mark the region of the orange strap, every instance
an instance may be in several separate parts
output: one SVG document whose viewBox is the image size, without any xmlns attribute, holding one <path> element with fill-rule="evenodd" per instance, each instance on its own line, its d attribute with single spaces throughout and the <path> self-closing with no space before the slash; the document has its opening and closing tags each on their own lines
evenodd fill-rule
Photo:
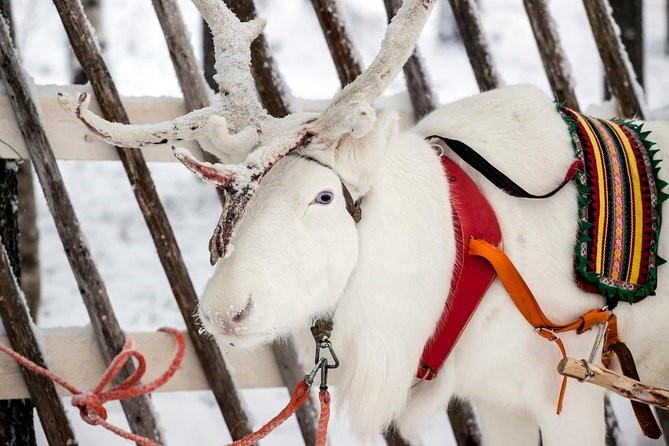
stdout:
<svg viewBox="0 0 669 446">
<path fill-rule="evenodd" d="M 538 334 L 550 341 L 555 341 L 563 357 L 567 357 L 564 345 L 556 333 L 561 333 L 569 331 L 576 331 L 579 335 L 600 323 L 605 322 L 609 319 L 609 310 L 601 309 L 590 310 L 569 324 L 555 324 L 544 314 L 534 296 L 520 274 L 511 261 L 502 250 L 481 239 L 469 239 L 469 254 L 484 258 L 493 266 L 502 284 L 510 297 L 527 322 L 534 327 Z M 561 413 L 567 378 L 563 377 L 557 408 L 557 413 Z"/>
</svg>

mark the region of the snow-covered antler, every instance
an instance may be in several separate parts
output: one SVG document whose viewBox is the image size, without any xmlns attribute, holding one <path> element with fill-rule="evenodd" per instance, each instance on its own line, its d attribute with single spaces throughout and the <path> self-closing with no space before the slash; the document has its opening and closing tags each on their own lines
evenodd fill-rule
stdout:
<svg viewBox="0 0 669 446">
<path fill-rule="evenodd" d="M 396 76 L 410 55 L 436 0 L 406 0 L 388 27 L 379 52 L 370 66 L 354 81 L 338 93 L 320 116 L 301 113 L 278 119 L 270 117 L 259 101 L 250 68 L 251 56 L 250 49 L 252 41 L 261 33 L 265 23 L 261 18 L 243 23 L 231 12 L 222 0 L 193 0 L 211 29 L 214 41 L 217 73 L 214 77 L 219 86 L 220 95 L 216 104 L 193 112 L 169 122 L 149 125 L 123 125 L 106 121 L 88 110 L 88 98 L 85 94 L 75 98 L 61 94 L 58 100 L 94 133 L 113 144 L 133 147 L 184 139 L 198 139 L 206 136 L 212 144 L 202 144 L 205 149 L 226 159 L 237 159 L 247 153 L 245 161 L 239 164 L 202 163 L 185 149 L 175 149 L 176 157 L 202 179 L 225 189 L 228 195 L 222 216 L 210 242 L 211 264 L 227 253 L 234 228 L 261 179 L 276 162 L 291 151 L 306 147 L 316 142 L 322 147 L 334 147 L 343 136 L 363 137 L 375 126 L 376 114 L 371 104 L 385 89 Z"/>
<path fill-rule="evenodd" d="M 404 0 L 403 4 L 389 25 L 387 29 L 378 54 L 368 68 L 351 83 L 346 86 L 331 102 L 318 120 L 318 127 L 329 128 L 328 132 L 335 138 L 349 132 L 354 137 L 362 137 L 373 126 L 376 116 L 370 104 L 381 94 L 394 79 L 410 56 L 436 0 Z"/>
<path fill-rule="evenodd" d="M 329 148 L 346 134 L 359 138 L 368 133 L 376 121 L 376 114 L 371 104 L 393 80 L 411 54 L 427 18 L 437 0 L 406 0 L 387 29 L 378 54 L 370 66 L 355 80 L 338 93 L 323 113 L 317 119 L 307 122 L 298 120 L 296 127 L 283 126 L 284 132 L 276 132 L 276 124 L 271 138 L 263 138 L 261 147 L 250 154 L 244 164 L 247 171 L 246 177 L 258 182 L 269 168 L 289 152 L 305 146 L 305 141 L 312 142 L 318 141 Z M 239 73 L 248 72 L 249 48 L 242 48 L 233 37 L 237 31 L 221 27 L 219 23 L 227 23 L 233 15 L 221 1 L 203 0 L 192 0 L 200 9 L 211 27 L 216 47 L 216 66 L 218 73 L 216 77 L 222 91 L 232 91 L 232 81 L 238 77 L 229 75 L 230 70 Z M 261 122 L 253 113 L 254 109 L 246 103 L 239 113 L 245 115 L 245 122 Z M 217 169 L 227 178 L 227 172 L 239 172 L 239 165 L 218 165 Z M 248 35 L 255 35 L 257 25 L 253 25 Z M 235 88 L 247 88 L 247 83 L 240 86 L 235 83 Z M 231 185 L 237 184 L 237 189 L 242 181 L 235 181 Z M 253 22 L 243 24 L 237 21 L 237 26 L 247 25 Z M 243 59 L 246 70 L 241 69 Z M 294 138 L 285 138 L 286 133 Z"/>
<path fill-rule="evenodd" d="M 58 101 L 60 106 L 78 119 L 93 133 L 113 145 L 127 147 L 140 147 L 151 144 L 160 144 L 176 140 L 192 140 L 205 135 L 209 117 L 213 112 L 212 107 L 200 109 L 171 121 L 152 124 L 138 125 L 128 125 L 120 123 L 107 121 L 94 113 L 89 109 L 90 103 L 90 96 L 86 93 L 81 93 L 76 97 L 58 92 Z"/>
</svg>

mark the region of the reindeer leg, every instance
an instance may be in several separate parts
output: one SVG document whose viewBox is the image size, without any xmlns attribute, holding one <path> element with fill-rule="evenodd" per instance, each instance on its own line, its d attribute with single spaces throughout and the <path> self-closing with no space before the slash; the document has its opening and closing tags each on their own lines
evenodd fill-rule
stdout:
<svg viewBox="0 0 669 446">
<path fill-rule="evenodd" d="M 211 106 L 200 109 L 166 122 L 138 125 L 130 125 L 108 121 L 89 110 L 90 96 L 86 93 L 82 93 L 76 98 L 59 92 L 58 100 L 61 107 L 70 112 L 78 119 L 93 133 L 112 145 L 126 147 L 133 147 L 138 148 L 148 144 L 163 144 L 169 141 L 190 140 L 207 135 L 207 127 L 210 117 L 216 113 L 216 108 Z"/>
<path fill-rule="evenodd" d="M 474 403 L 476 409 L 480 420 L 483 438 L 483 443 L 487 446 L 505 446 L 509 445 L 520 446 L 537 446 L 539 443 L 539 427 L 533 415 L 528 412 L 521 409 L 498 405 L 490 402 L 477 399 Z"/>
</svg>

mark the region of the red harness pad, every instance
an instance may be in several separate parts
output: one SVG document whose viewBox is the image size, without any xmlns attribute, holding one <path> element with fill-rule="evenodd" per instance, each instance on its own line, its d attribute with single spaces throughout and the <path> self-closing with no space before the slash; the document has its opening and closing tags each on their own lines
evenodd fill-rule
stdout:
<svg viewBox="0 0 669 446">
<path fill-rule="evenodd" d="M 471 238 L 483 239 L 496 246 L 501 244 L 501 231 L 495 214 L 491 206 L 469 176 L 449 158 L 442 156 L 442 163 L 449 183 L 456 244 L 456 261 L 449 295 L 443 312 L 433 335 L 426 344 L 417 373 L 419 379 L 430 380 L 434 378 L 450 353 L 496 275 L 492 266 L 482 258 L 470 255 L 468 251 L 468 245 Z"/>
</svg>

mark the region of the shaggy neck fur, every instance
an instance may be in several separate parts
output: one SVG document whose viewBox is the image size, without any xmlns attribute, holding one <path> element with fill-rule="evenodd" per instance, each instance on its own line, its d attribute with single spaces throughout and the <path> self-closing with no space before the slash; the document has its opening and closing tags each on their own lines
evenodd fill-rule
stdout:
<svg viewBox="0 0 669 446">
<path fill-rule="evenodd" d="M 434 152 L 422 138 L 410 133 L 401 133 L 390 145 L 377 171 L 372 188 L 365 196 L 363 204 L 363 217 L 358 226 L 359 242 L 359 259 L 335 315 L 334 345 L 340 352 L 343 366 L 332 375 L 339 376 L 339 400 L 346 402 L 356 429 L 364 436 L 372 436 L 399 415 L 406 403 L 417 365 L 425 343 L 431 335 L 442 310 L 448 293 L 454 260 L 454 239 L 451 235 L 452 222 L 447 183 L 440 163 Z"/>
</svg>

